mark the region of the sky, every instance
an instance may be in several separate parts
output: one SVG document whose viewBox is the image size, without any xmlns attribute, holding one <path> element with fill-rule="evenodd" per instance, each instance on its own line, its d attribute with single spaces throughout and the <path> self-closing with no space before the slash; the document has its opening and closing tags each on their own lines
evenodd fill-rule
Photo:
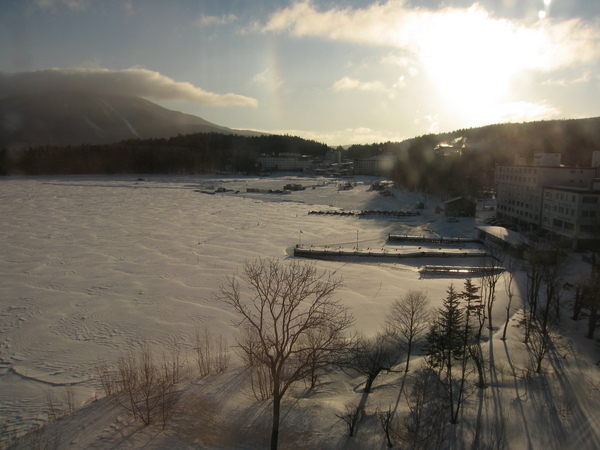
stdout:
<svg viewBox="0 0 600 450">
<path fill-rule="evenodd" d="M 397 141 L 421 135 L 498 123 L 600 116 L 600 2 L 595 0 L 381 0 L 377 2 L 361 0 L 172 0 L 1 0 L 0 5 L 0 98 L 45 88 L 82 89 L 139 95 L 170 109 L 186 112 L 223 126 L 295 135 L 333 145 Z"/>
</svg>

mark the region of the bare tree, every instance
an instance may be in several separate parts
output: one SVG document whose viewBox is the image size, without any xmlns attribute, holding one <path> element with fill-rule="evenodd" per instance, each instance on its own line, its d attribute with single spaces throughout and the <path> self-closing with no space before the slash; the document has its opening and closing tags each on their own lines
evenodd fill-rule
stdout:
<svg viewBox="0 0 600 450">
<path fill-rule="evenodd" d="M 332 353 L 327 350 L 320 347 L 321 342 L 326 338 L 322 334 L 329 332 L 326 330 L 321 329 L 308 331 L 302 338 L 302 345 L 311 350 L 308 356 L 308 369 L 307 378 L 311 390 L 317 386 L 319 377 L 324 373 L 327 368 L 338 362 L 340 356 L 335 353 Z M 346 341 L 345 340 L 333 345 L 341 349 L 346 345 Z"/>
<path fill-rule="evenodd" d="M 117 363 L 118 378 L 117 383 L 120 393 L 115 396 L 117 403 L 122 407 L 130 412 L 136 419 L 140 419 L 145 426 L 151 424 L 154 417 L 160 406 L 160 370 L 154 362 L 152 353 L 147 345 L 141 345 L 137 354 L 131 350 L 127 355 L 120 357 Z"/>
<path fill-rule="evenodd" d="M 509 448 L 509 438 L 507 430 L 507 418 L 504 414 L 500 413 L 491 422 L 486 425 L 482 424 L 482 421 L 478 420 L 471 430 L 472 436 L 471 444 L 470 446 L 471 450 L 504 450 Z"/>
<path fill-rule="evenodd" d="M 571 319 L 577 321 L 583 307 L 583 290 L 585 283 L 585 279 L 580 279 L 574 287 L 575 292 L 573 302 L 573 313 Z"/>
<path fill-rule="evenodd" d="M 480 388 L 485 388 L 485 360 L 480 341 L 482 331 L 485 320 L 484 304 L 480 295 L 478 295 L 479 287 L 475 286 L 470 278 L 465 280 L 463 291 L 460 294 L 460 298 L 465 304 L 466 333 L 470 335 L 466 344 L 466 348 L 469 357 L 475 365 L 477 370 L 478 376 L 477 386 Z M 474 327 L 470 327 L 471 319 L 473 316 L 477 318 L 480 326 L 473 332 Z"/>
<path fill-rule="evenodd" d="M 228 367 L 230 358 L 227 344 L 222 336 L 214 337 L 206 327 L 204 330 L 196 329 L 194 336 L 194 348 L 196 355 L 196 360 L 199 372 L 202 377 L 213 373 L 221 373 L 226 371 Z"/>
<path fill-rule="evenodd" d="M 257 401 L 264 401 L 273 397 L 273 381 L 269 367 L 261 362 L 256 356 L 261 350 L 261 345 L 260 340 L 251 324 L 244 324 L 242 327 L 242 332 L 238 342 L 244 342 L 243 346 L 238 347 L 239 353 L 244 364 L 250 376 L 250 382 L 252 391 Z"/>
<path fill-rule="evenodd" d="M 66 405 L 67 405 L 67 411 L 69 414 L 74 412 L 76 409 L 76 404 L 75 393 L 73 388 L 73 384 L 68 383 L 64 385 L 65 391 L 65 393 L 64 393 Z"/>
<path fill-rule="evenodd" d="M 377 416 L 379 420 L 381 426 L 384 432 L 386 437 L 387 447 L 392 448 L 394 444 L 391 438 L 391 435 L 393 427 L 394 412 L 390 406 L 387 410 L 382 410 L 384 411 L 378 410 L 377 412 Z"/>
<path fill-rule="evenodd" d="M 569 260 L 563 252 L 556 251 L 554 257 L 546 262 L 542 277 L 542 281 L 545 287 L 545 302 L 541 306 L 541 320 L 544 327 L 552 320 L 550 316 L 551 312 L 554 312 L 554 320 L 558 321 L 560 318 L 561 301 L 564 290 L 565 282 L 565 278 L 568 274 L 569 270 Z"/>
<path fill-rule="evenodd" d="M 432 316 L 427 295 L 424 291 L 410 290 L 392 304 L 391 310 L 387 322 L 389 327 L 398 339 L 402 349 L 406 356 L 406 361 L 405 372 L 409 371 L 410 358 L 413 352 L 424 340 L 425 335 L 431 320 Z"/>
<path fill-rule="evenodd" d="M 407 398 L 408 412 L 402 415 L 392 423 L 391 435 L 406 448 L 417 450 L 439 449 L 444 447 L 446 424 L 447 393 L 442 388 L 434 371 L 426 368 L 415 371 L 414 382 Z"/>
<path fill-rule="evenodd" d="M 340 414 L 336 414 L 336 416 L 345 422 L 348 428 L 349 435 L 350 437 L 354 436 L 357 432 L 360 421 L 364 415 L 364 410 L 358 405 L 353 402 L 350 402 L 345 405 L 344 413 Z"/>
<path fill-rule="evenodd" d="M 345 357 L 339 366 L 344 370 L 350 370 L 366 376 L 364 392 L 369 393 L 376 378 L 383 371 L 390 371 L 397 362 L 401 355 L 401 351 L 395 343 L 393 337 L 387 330 L 369 338 L 365 337 L 358 337 L 352 346 L 350 346 Z"/>
<path fill-rule="evenodd" d="M 542 363 L 547 353 L 551 347 L 556 334 L 555 329 L 560 317 L 560 303 L 564 288 L 564 276 L 567 270 L 568 260 L 557 251 L 550 249 L 550 251 L 540 252 L 529 262 L 530 270 L 539 264 L 537 294 L 533 296 L 530 305 L 529 317 L 525 316 L 524 320 L 525 328 L 525 342 L 537 374 L 542 371 Z M 543 292 L 545 296 L 541 297 Z"/>
<path fill-rule="evenodd" d="M 533 366 L 537 374 L 542 372 L 542 364 L 557 335 L 555 328 L 554 323 L 550 323 L 543 326 L 540 320 L 534 320 L 530 328 L 529 335 L 529 339 L 527 343 L 527 349 Z"/>
<path fill-rule="evenodd" d="M 148 345 L 143 343 L 137 351 L 131 350 L 119 358 L 115 369 L 104 363 L 97 365 L 97 371 L 104 394 L 108 395 L 121 407 L 133 415 L 135 419 L 141 420 L 144 425 L 150 425 L 156 418 L 160 419 L 164 428 L 171 415 L 180 394 L 177 388 L 177 384 L 182 381 L 185 375 L 185 366 L 178 349 L 166 354 L 163 348 L 163 358 L 161 362 L 157 363 Z"/>
<path fill-rule="evenodd" d="M 548 279 L 548 269 L 556 252 L 551 247 L 544 243 L 536 243 L 530 250 L 526 256 L 525 261 L 525 267 L 527 278 L 526 297 L 529 308 L 527 312 L 529 316 L 524 318 L 524 341 L 527 345 L 530 336 L 531 328 L 535 322 L 536 317 L 538 317 L 538 308 L 540 305 L 541 293 L 544 279 Z"/>
<path fill-rule="evenodd" d="M 258 259 L 245 264 L 241 275 L 228 277 L 226 284 L 220 286 L 218 299 L 231 307 L 241 318 L 235 322 L 236 326 L 245 326 L 245 332 L 238 342 L 239 349 L 245 356 L 246 363 L 261 367 L 268 372 L 272 387 L 273 414 L 272 421 L 271 448 L 276 449 L 278 444 L 281 400 L 293 383 L 303 379 L 310 373 L 317 348 L 319 357 L 328 361 L 333 359 L 332 355 L 343 350 L 343 335 L 353 321 L 348 309 L 332 297 L 342 282 L 324 273 L 318 273 L 315 265 L 295 262 L 286 265 L 274 259 Z M 319 342 L 311 342 L 304 338 L 311 333 Z"/>
<path fill-rule="evenodd" d="M 504 260 L 505 272 L 504 270 L 503 275 L 505 286 L 505 291 L 508 297 L 508 303 L 506 307 L 506 319 L 503 331 L 502 340 L 506 340 L 507 329 L 509 324 L 512 301 L 514 296 L 514 280 L 515 276 L 518 266 L 518 261 L 515 257 L 507 255 Z"/>
<path fill-rule="evenodd" d="M 592 339 L 600 319 L 600 272 L 596 269 L 583 285 L 582 292 L 582 306 L 587 309 L 589 313 L 588 320 L 588 330 L 586 336 L 587 338 Z"/>
<path fill-rule="evenodd" d="M 492 314 L 494 305 L 496 298 L 496 286 L 502 272 L 502 267 L 499 259 L 496 255 L 497 251 L 492 251 L 492 255 L 484 259 L 483 266 L 487 269 L 481 277 L 481 290 L 483 305 L 484 303 L 486 309 L 485 314 L 487 317 L 489 330 L 493 330 Z"/>
</svg>

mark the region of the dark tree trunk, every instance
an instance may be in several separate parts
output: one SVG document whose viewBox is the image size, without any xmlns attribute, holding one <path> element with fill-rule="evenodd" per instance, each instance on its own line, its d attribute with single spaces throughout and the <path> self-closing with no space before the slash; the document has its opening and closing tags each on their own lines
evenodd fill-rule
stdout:
<svg viewBox="0 0 600 450">
<path fill-rule="evenodd" d="M 277 394 L 273 398 L 273 418 L 272 425 L 271 442 L 270 446 L 271 450 L 277 450 L 278 446 L 279 425 L 280 415 L 280 406 L 281 400 Z"/>
<path fill-rule="evenodd" d="M 369 393 L 371 390 L 373 382 L 375 378 L 376 377 L 369 376 L 367 379 L 364 389 L 364 392 Z"/>
<path fill-rule="evenodd" d="M 588 324 L 588 332 L 586 336 L 587 338 L 592 339 L 593 339 L 598 320 L 598 309 L 594 308 L 590 310 L 590 312 Z"/>
<path fill-rule="evenodd" d="M 410 356 L 411 358 L 412 349 L 413 345 L 412 344 L 412 340 L 411 338 L 408 342 L 407 347 L 407 357 L 405 369 L 405 372 L 408 372 L 409 370 Z"/>
<path fill-rule="evenodd" d="M 368 376 L 367 380 L 365 385 L 364 392 L 368 393 L 371 392 L 372 385 L 375 379 L 380 372 L 382 370 L 380 369 L 375 372 L 375 373 Z"/>
<path fill-rule="evenodd" d="M 573 306 L 573 314 L 571 319 L 574 320 L 578 320 L 582 308 L 581 295 L 581 290 L 579 285 L 576 286 L 574 305 Z"/>
</svg>

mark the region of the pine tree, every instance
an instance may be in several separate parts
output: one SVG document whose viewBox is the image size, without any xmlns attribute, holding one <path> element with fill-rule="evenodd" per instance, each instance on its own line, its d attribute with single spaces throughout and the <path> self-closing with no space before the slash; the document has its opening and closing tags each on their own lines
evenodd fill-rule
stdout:
<svg viewBox="0 0 600 450">
<path fill-rule="evenodd" d="M 464 352 L 464 330 L 465 316 L 464 311 L 460 304 L 460 294 L 455 291 L 452 283 L 447 290 L 447 296 L 444 300 L 431 329 L 427 337 L 427 343 L 426 352 L 431 366 L 441 369 L 450 370 L 455 359 L 460 359 Z"/>
<path fill-rule="evenodd" d="M 447 295 L 437 315 L 432 328 L 427 337 L 427 362 L 436 372 L 439 380 L 447 394 L 447 399 L 450 412 L 450 423 L 457 423 L 460 409 L 465 397 L 468 360 L 472 357 L 468 346 L 473 342 L 473 334 L 468 321 L 469 317 L 468 310 L 461 305 L 462 294 L 457 292 L 451 283 L 447 291 Z"/>
</svg>

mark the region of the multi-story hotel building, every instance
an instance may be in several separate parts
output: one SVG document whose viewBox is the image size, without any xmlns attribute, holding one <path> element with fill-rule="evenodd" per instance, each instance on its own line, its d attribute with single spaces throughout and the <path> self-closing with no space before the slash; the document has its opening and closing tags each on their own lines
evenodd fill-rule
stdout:
<svg viewBox="0 0 600 450">
<path fill-rule="evenodd" d="M 596 239 L 600 240 L 598 225 L 600 217 L 600 182 L 597 178 L 600 164 L 600 152 L 594 152 L 592 167 L 585 168 L 560 166 L 560 153 L 543 153 L 535 155 L 533 165 L 497 165 L 495 171 L 497 206 L 497 217 L 511 223 L 518 224 L 523 230 L 532 231 L 545 230 L 563 238 L 572 241 L 574 246 L 580 246 L 582 242 L 590 242 Z"/>
</svg>

